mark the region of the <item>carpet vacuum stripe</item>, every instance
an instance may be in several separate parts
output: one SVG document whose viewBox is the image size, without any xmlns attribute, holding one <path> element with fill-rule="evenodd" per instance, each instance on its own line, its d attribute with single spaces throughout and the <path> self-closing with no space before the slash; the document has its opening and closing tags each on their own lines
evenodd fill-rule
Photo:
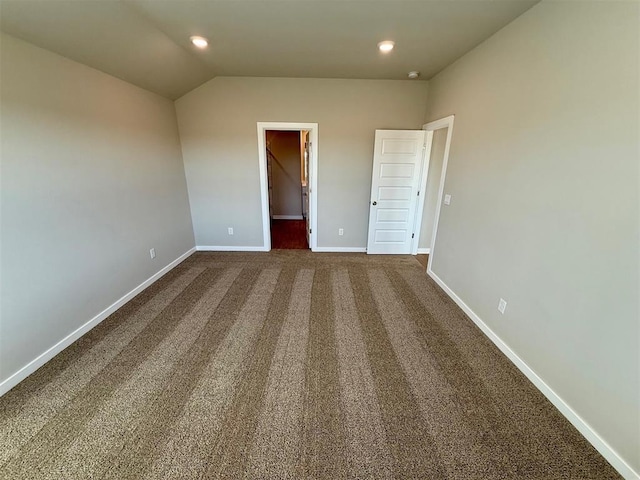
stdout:
<svg viewBox="0 0 640 480">
<path fill-rule="evenodd" d="M 620 478 L 599 455 L 580 457 L 586 442 L 574 427 L 566 428 L 568 422 L 551 403 L 524 377 L 511 362 L 505 360 L 504 356 L 459 309 L 431 279 L 423 277 L 419 271 L 404 269 L 397 272 L 405 283 L 397 287 L 423 306 L 422 313 L 417 314 L 417 324 L 428 322 L 436 324 L 455 343 L 459 355 L 464 359 L 465 369 L 477 378 L 477 383 L 465 388 L 474 393 L 472 402 L 482 403 L 491 402 L 496 412 L 490 430 L 485 432 L 485 438 L 491 436 L 499 445 L 497 450 L 487 446 L 493 452 L 492 461 L 501 463 L 507 478 L 555 478 L 558 471 L 571 471 L 576 479 Z M 430 354 L 437 358 L 441 355 L 435 351 Z M 478 384 L 482 384 L 482 390 L 475 389 Z M 422 330 L 422 335 L 430 335 L 426 330 Z M 584 459 L 576 463 L 576 458 Z"/>
<path fill-rule="evenodd" d="M 449 356 L 455 356 L 455 348 L 441 356 L 435 358 L 420 340 L 415 323 L 407 311 L 407 299 L 405 295 L 399 296 L 392 287 L 386 272 L 380 269 L 371 269 L 368 273 L 378 309 L 385 327 L 422 414 L 427 423 L 429 433 L 433 439 L 447 477 L 457 474 L 470 478 L 501 479 L 501 472 L 496 471 L 494 462 L 489 459 L 492 453 L 484 442 L 480 433 L 484 431 L 482 416 L 474 416 L 475 423 L 466 422 L 464 406 L 460 401 L 460 393 L 451 382 L 441 366 Z M 442 342 L 442 338 L 434 334 L 430 340 L 434 342 Z M 441 422 L 441 418 L 447 418 L 450 422 Z M 461 424 L 466 428 L 458 428 Z"/>
<path fill-rule="evenodd" d="M 204 478 L 241 478 L 246 468 L 246 461 L 264 399 L 264 392 L 275 349 L 280 335 L 296 278 L 296 270 L 290 267 L 281 269 L 275 288 L 268 304 L 268 310 L 253 348 L 245 363 L 245 373 L 238 385 L 232 403 L 227 411 L 214 447 L 211 451 L 207 460 L 208 466 Z"/>
<path fill-rule="evenodd" d="M 347 438 L 349 478 L 363 478 L 378 479 L 393 478 L 393 467 L 391 453 L 386 440 L 380 405 L 377 398 L 374 379 L 368 359 L 360 322 L 348 271 L 344 268 L 333 272 L 332 278 L 334 305 L 336 320 L 336 337 L 340 367 L 339 374 L 342 404 L 345 412 L 345 429 Z"/>
<path fill-rule="evenodd" d="M 535 480 L 570 479 L 583 480 L 620 479 L 616 472 L 429 277 L 414 257 L 280 250 L 269 252 L 196 252 L 0 399 L 0 480 L 107 479 L 203 479 L 307 480 L 322 479 Z"/>
<path fill-rule="evenodd" d="M 374 376 L 377 396 L 380 403 L 387 439 L 393 458 L 394 476 L 404 478 L 446 478 L 442 463 L 428 425 L 423 417 L 413 392 L 394 349 L 392 339 L 386 329 L 380 313 L 376 307 L 376 298 L 372 290 L 366 269 L 362 267 L 353 267 L 349 271 L 368 355 Z"/>
<path fill-rule="evenodd" d="M 159 413 L 154 401 L 162 394 L 179 361 L 196 340 L 206 325 L 211 310 L 215 309 L 228 289 L 239 273 L 239 269 L 231 269 L 211 281 L 211 285 L 173 332 L 169 335 L 152 351 L 129 379 L 94 416 L 86 429 L 56 462 L 57 468 L 53 467 L 51 478 L 96 478 L 107 474 L 113 478 L 121 478 L 133 474 L 136 470 L 130 463 L 118 461 L 123 458 L 146 458 L 141 449 L 146 443 L 139 441 L 140 437 L 150 439 L 148 428 L 154 423 L 145 420 L 153 417 Z"/>
<path fill-rule="evenodd" d="M 145 478 L 166 479 L 181 475 L 191 478 L 203 478 L 207 470 L 209 457 L 215 446 L 226 413 L 231 405 L 238 386 L 246 370 L 248 358 L 252 351 L 267 313 L 270 301 L 280 273 L 280 268 L 254 269 L 246 268 L 242 271 L 253 275 L 250 280 L 239 277 L 240 281 L 221 304 L 221 319 L 224 323 L 231 321 L 232 325 L 213 353 L 209 345 L 216 341 L 217 334 L 214 329 L 204 334 L 191 362 L 194 368 L 184 371 L 182 375 L 192 378 L 192 391 L 182 408 L 178 419 L 171 430 L 169 440 L 164 449 L 158 447 L 156 459 Z M 218 322 L 209 322 L 213 325 Z"/>
<path fill-rule="evenodd" d="M 97 327 L 86 335 L 92 339 L 91 346 L 84 337 L 40 370 L 34 375 L 39 375 L 52 369 L 60 356 L 74 357 L 74 362 L 69 362 L 67 368 L 50 375 L 48 380 L 41 389 L 35 390 L 24 403 L 11 400 L 22 389 L 22 385 L 7 394 L 0 404 L 12 406 L 10 413 L 6 408 L 0 415 L 0 465 L 6 462 L 8 458 L 16 454 L 20 447 L 31 438 L 93 379 L 134 338 L 191 282 L 205 269 L 195 268 L 185 272 L 163 289 L 154 289 L 156 294 L 144 295 L 145 303 L 141 303 L 137 296 L 134 303 L 137 308 L 129 307 L 127 320 L 116 325 L 111 330 Z M 33 382 L 34 378 L 30 377 L 25 383 Z M 80 344 L 85 345 L 84 349 L 76 348 Z"/>
<path fill-rule="evenodd" d="M 312 269 L 301 269 L 297 274 L 288 309 L 275 350 L 269 371 L 262 407 L 247 460 L 247 477 L 252 478 L 269 478 L 294 479 L 302 477 L 300 461 L 302 441 L 301 439 L 305 364 L 309 333 L 309 323 L 311 296 L 314 274 Z"/>
<path fill-rule="evenodd" d="M 25 463 L 23 454 L 11 458 L 3 468 L 14 478 L 21 478 L 29 476 L 44 476 L 60 450 L 68 447 L 92 416 L 98 406 L 105 402 L 121 384 L 129 378 L 134 370 L 143 360 L 162 340 L 166 335 L 175 329 L 182 318 L 193 306 L 193 301 L 199 297 L 205 289 L 207 280 L 216 274 L 216 270 L 205 270 L 178 295 L 159 315 L 143 328 L 141 332 L 96 376 L 54 417 L 48 421 L 44 427 L 22 447 L 21 452 L 50 451 L 52 455 L 42 456 Z"/>
<path fill-rule="evenodd" d="M 324 267 L 316 268 L 311 297 L 309 335 L 306 364 L 303 434 L 302 460 L 303 464 L 301 471 L 303 478 L 330 478 L 335 479 L 344 478 L 346 470 L 344 454 L 345 450 L 345 434 L 343 430 L 343 415 L 340 399 L 340 388 L 338 376 L 338 360 L 334 329 L 334 318 L 332 306 L 332 291 L 330 281 L 330 270 Z"/>
</svg>

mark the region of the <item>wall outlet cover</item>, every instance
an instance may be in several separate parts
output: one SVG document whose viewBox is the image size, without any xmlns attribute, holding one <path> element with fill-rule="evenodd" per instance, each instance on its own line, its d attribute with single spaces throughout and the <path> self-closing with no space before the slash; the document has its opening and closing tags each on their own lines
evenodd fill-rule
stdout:
<svg viewBox="0 0 640 480">
<path fill-rule="evenodd" d="M 504 299 L 500 298 L 498 306 L 498 310 L 502 315 L 503 313 L 504 315 L 507 304 L 507 303 Z"/>
</svg>

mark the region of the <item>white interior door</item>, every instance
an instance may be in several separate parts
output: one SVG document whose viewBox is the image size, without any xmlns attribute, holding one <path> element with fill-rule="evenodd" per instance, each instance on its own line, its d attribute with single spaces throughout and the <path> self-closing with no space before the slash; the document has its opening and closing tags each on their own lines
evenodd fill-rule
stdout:
<svg viewBox="0 0 640 480">
<path fill-rule="evenodd" d="M 367 254 L 410 254 L 415 223 L 415 216 L 422 164 L 425 148 L 425 130 L 376 130 L 375 138 L 367 250 Z"/>
</svg>

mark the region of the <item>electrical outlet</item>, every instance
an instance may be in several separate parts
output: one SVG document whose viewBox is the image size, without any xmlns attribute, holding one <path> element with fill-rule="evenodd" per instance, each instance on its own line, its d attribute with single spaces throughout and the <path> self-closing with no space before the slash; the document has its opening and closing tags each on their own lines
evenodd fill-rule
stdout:
<svg viewBox="0 0 640 480">
<path fill-rule="evenodd" d="M 228 235 L 234 235 L 234 231 L 232 227 L 229 227 L 228 230 Z"/>
<path fill-rule="evenodd" d="M 498 310 L 502 315 L 503 313 L 504 315 L 507 304 L 507 303 L 504 299 L 500 298 L 498 306 Z"/>
<path fill-rule="evenodd" d="M 150 254 L 151 259 L 154 259 L 156 256 L 155 248 L 151 248 L 149 252 Z"/>
<path fill-rule="evenodd" d="M 343 228 L 339 228 L 338 230 L 338 234 L 339 236 L 343 236 L 344 234 L 344 230 Z"/>
<path fill-rule="evenodd" d="M 446 205 L 450 205 L 451 201 L 451 196 L 450 194 L 446 194 L 444 197 L 444 204 Z"/>
</svg>

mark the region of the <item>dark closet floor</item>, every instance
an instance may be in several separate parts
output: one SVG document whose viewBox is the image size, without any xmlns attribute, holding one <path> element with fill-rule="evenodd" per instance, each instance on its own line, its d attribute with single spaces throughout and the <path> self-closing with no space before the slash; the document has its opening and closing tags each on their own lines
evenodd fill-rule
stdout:
<svg viewBox="0 0 640 480">
<path fill-rule="evenodd" d="M 271 243 L 272 249 L 308 249 L 309 247 L 306 236 L 306 224 L 305 220 L 271 220 Z"/>
</svg>

